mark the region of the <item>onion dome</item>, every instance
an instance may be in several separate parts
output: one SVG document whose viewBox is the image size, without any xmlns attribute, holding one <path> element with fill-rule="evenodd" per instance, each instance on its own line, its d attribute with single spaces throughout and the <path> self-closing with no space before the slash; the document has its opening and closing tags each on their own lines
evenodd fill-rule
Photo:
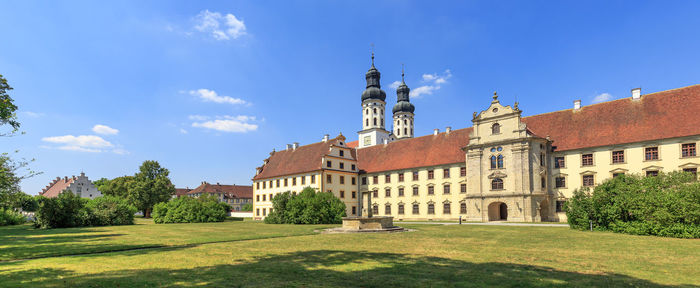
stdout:
<svg viewBox="0 0 700 288">
<path fill-rule="evenodd" d="M 397 102 L 392 109 L 393 113 L 402 112 L 408 112 L 413 113 L 415 109 L 414 105 L 410 103 L 410 99 L 409 96 L 410 92 L 410 88 L 405 84 L 404 79 L 404 74 L 402 70 L 402 82 L 397 89 Z"/>
<path fill-rule="evenodd" d="M 365 78 L 367 83 L 366 90 L 363 91 L 362 96 L 362 101 L 373 99 L 385 101 L 386 97 L 386 93 L 381 89 L 380 82 L 380 72 L 375 68 L 374 63 L 374 55 L 372 52 L 372 65 L 366 74 Z"/>
</svg>

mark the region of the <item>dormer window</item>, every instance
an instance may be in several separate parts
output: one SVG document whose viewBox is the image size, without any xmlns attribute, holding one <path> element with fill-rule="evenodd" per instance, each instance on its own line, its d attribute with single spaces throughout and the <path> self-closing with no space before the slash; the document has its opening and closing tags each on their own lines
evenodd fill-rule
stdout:
<svg viewBox="0 0 700 288">
<path fill-rule="evenodd" d="M 494 124 L 493 124 L 491 128 L 492 130 L 492 134 L 500 134 L 500 124 L 496 123 Z"/>
</svg>

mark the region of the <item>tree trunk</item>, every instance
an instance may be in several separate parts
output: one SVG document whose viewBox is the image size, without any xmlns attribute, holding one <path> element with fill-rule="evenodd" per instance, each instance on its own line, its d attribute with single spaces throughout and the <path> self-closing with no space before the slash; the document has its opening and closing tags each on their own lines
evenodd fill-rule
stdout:
<svg viewBox="0 0 700 288">
<path fill-rule="evenodd" d="M 144 218 L 151 218 L 151 209 L 149 208 L 147 208 L 144 213 Z"/>
</svg>

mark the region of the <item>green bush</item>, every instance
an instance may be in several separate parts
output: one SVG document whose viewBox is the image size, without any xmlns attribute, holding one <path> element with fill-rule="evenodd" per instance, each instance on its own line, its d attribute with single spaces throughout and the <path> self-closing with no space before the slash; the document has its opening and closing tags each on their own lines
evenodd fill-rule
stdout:
<svg viewBox="0 0 700 288">
<path fill-rule="evenodd" d="M 217 198 L 208 196 L 202 196 L 198 198 L 186 197 L 181 197 L 165 202 L 158 203 L 154 207 L 152 215 L 154 222 L 159 224 L 168 223 L 190 223 L 213 222 L 223 222 L 227 217 L 231 207 L 225 203 L 219 202 Z"/>
<path fill-rule="evenodd" d="M 342 217 L 346 216 L 346 208 L 344 203 L 330 192 L 317 192 L 314 188 L 306 187 L 302 192 L 297 195 L 286 192 L 275 195 L 272 200 L 273 204 L 273 210 L 265 218 L 264 222 L 270 224 L 338 224 L 342 223 Z"/>
<path fill-rule="evenodd" d="M 39 198 L 39 207 L 35 214 L 36 219 L 34 225 L 38 228 L 59 228 L 91 226 L 128 225 L 134 224 L 134 215 L 136 208 L 128 203 L 125 199 L 111 196 L 98 197 L 92 200 L 76 196 L 69 191 L 63 191 L 58 197 L 52 198 Z"/>
<path fill-rule="evenodd" d="M 644 177 L 637 175 L 625 175 L 606 180 L 594 189 L 592 193 L 588 190 L 575 191 L 573 197 L 566 203 L 566 210 L 568 222 L 573 229 L 588 230 L 591 222 L 594 229 L 639 235 L 652 235 L 685 238 L 700 238 L 700 184 L 692 174 L 681 172 L 673 172 L 668 174 L 661 174 L 656 177 Z"/>
<path fill-rule="evenodd" d="M 6 209 L 0 208 L 0 226 L 15 225 L 22 224 L 26 222 L 26 217 L 23 215 L 10 209 Z"/>
</svg>

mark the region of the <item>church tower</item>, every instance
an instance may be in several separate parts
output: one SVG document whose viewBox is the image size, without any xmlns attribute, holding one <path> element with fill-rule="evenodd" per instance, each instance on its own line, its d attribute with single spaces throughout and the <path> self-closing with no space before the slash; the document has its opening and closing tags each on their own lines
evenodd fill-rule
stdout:
<svg viewBox="0 0 700 288">
<path fill-rule="evenodd" d="M 393 134 L 397 139 L 412 138 L 414 135 L 414 113 L 415 107 L 410 102 L 409 96 L 410 90 L 405 83 L 404 78 L 404 73 L 402 67 L 402 82 L 397 89 L 397 102 L 393 108 Z"/>
<path fill-rule="evenodd" d="M 372 64 L 365 76 L 367 85 L 362 94 L 362 108 L 363 130 L 358 132 L 359 138 L 359 148 L 367 147 L 382 143 L 385 141 L 390 141 L 390 134 L 385 128 L 385 119 L 386 93 L 381 89 L 380 82 L 380 72 L 374 67 L 374 54 L 372 51 Z"/>
</svg>

